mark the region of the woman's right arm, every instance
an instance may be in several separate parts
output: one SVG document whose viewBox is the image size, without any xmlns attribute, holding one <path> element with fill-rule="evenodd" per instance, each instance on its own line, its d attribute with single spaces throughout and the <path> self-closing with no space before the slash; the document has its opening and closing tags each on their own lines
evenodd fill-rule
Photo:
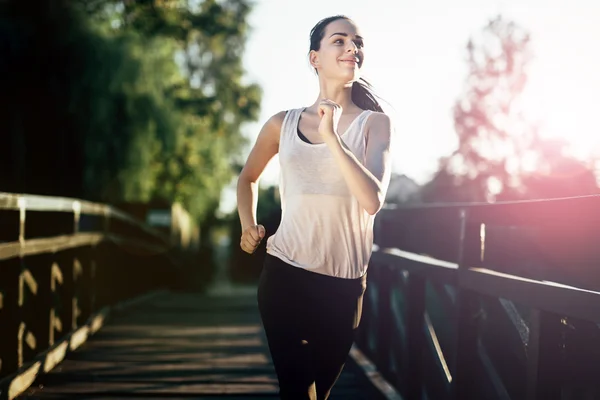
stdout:
<svg viewBox="0 0 600 400">
<path fill-rule="evenodd" d="M 253 253 L 259 245 L 261 240 L 265 235 L 265 231 L 263 225 L 257 225 L 256 212 L 258 197 L 258 186 L 260 177 L 269 161 L 278 153 L 279 145 L 279 138 L 282 124 L 286 113 L 283 111 L 272 116 L 263 126 L 243 168 L 239 176 L 237 186 L 237 203 L 242 231 L 242 235 L 240 245 L 243 250 L 248 253 Z"/>
</svg>

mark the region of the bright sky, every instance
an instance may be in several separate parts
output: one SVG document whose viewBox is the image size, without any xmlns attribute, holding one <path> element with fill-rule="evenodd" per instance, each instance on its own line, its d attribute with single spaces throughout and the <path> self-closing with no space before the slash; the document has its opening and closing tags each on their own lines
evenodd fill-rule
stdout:
<svg viewBox="0 0 600 400">
<path fill-rule="evenodd" d="M 251 32 L 244 57 L 247 78 L 264 88 L 260 122 L 245 127 L 244 131 L 253 143 L 263 123 L 277 111 L 313 104 L 318 92 L 317 79 L 308 65 L 307 56 L 310 30 L 321 18 L 338 14 L 348 15 L 358 24 L 365 38 L 365 62 L 362 75 L 372 82 L 377 92 L 389 105 L 387 109 L 394 119 L 396 131 L 393 153 L 394 171 L 405 174 L 423 184 L 435 172 L 438 159 L 452 151 L 456 143 L 451 112 L 454 102 L 461 92 L 466 74 L 465 49 L 469 38 L 479 33 L 489 20 L 500 13 L 531 32 L 535 60 L 530 65 L 530 80 L 525 93 L 529 118 L 543 122 L 546 135 L 567 136 L 582 153 L 600 149 L 600 122 L 596 115 L 600 107 L 600 8 L 595 0 L 358 0 L 305 0 L 301 1 L 257 0 L 250 18 Z M 279 162 L 274 158 L 262 177 L 262 185 L 277 184 Z M 235 193 L 232 186 L 224 194 L 221 210 L 232 210 L 235 206 Z"/>
</svg>

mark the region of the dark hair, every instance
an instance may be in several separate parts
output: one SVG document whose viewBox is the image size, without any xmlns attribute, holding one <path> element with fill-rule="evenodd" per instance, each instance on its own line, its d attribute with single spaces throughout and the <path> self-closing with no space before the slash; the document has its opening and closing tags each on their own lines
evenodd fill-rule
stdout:
<svg viewBox="0 0 600 400">
<path fill-rule="evenodd" d="M 355 104 L 362 109 L 383 112 L 383 110 L 373 93 L 371 84 L 361 77 L 359 80 L 354 82 L 352 86 L 351 98 L 354 103 Z M 310 33 L 310 51 L 319 51 L 321 42 L 324 36 L 325 30 L 329 23 L 340 19 L 344 19 L 348 21 L 352 21 L 349 17 L 342 15 L 335 15 L 337 16 L 328 17 L 321 20 L 313 27 Z"/>
</svg>

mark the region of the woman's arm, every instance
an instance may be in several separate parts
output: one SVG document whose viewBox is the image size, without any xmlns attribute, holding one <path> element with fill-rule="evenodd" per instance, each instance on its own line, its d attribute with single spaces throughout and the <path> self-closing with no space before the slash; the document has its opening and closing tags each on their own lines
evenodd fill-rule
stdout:
<svg viewBox="0 0 600 400">
<path fill-rule="evenodd" d="M 391 174 L 391 159 L 389 154 L 391 138 L 391 122 L 388 115 L 381 113 L 373 113 L 367 121 L 365 128 L 367 138 L 366 161 L 364 167 L 344 143 L 338 134 L 324 134 L 324 139 L 333 154 L 352 193 L 367 212 L 371 215 L 375 215 L 383 206 Z"/>
<path fill-rule="evenodd" d="M 240 245 L 244 251 L 250 253 L 254 252 L 260 241 L 265 236 L 264 227 L 257 226 L 256 212 L 258 197 L 258 186 L 260 177 L 269 161 L 278 153 L 280 130 L 285 116 L 285 112 L 280 112 L 272 117 L 264 124 L 241 172 L 238 178 L 237 189 L 237 204 L 242 230 L 242 236 Z"/>
</svg>

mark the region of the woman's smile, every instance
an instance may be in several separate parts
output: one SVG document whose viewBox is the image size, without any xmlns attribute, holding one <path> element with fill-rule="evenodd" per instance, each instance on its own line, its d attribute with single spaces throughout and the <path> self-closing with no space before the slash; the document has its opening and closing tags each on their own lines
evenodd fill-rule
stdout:
<svg viewBox="0 0 600 400">
<path fill-rule="evenodd" d="M 348 59 L 342 59 L 340 60 L 343 64 L 354 67 L 358 65 L 359 63 L 358 59 L 356 58 L 350 58 Z"/>
</svg>

